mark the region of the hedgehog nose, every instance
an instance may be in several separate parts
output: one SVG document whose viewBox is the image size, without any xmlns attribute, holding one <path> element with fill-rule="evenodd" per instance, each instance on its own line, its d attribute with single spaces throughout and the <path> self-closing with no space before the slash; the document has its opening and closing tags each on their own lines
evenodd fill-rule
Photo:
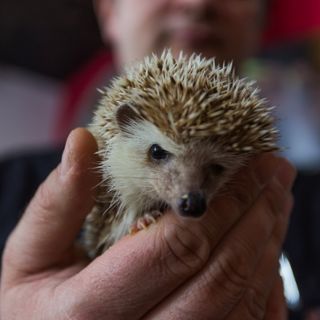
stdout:
<svg viewBox="0 0 320 320">
<path fill-rule="evenodd" d="M 184 195 L 179 199 L 178 206 L 180 213 L 182 216 L 191 217 L 199 217 L 203 215 L 205 213 L 206 209 L 206 200 L 203 194 L 199 192 L 191 192 L 189 193 Z"/>
</svg>

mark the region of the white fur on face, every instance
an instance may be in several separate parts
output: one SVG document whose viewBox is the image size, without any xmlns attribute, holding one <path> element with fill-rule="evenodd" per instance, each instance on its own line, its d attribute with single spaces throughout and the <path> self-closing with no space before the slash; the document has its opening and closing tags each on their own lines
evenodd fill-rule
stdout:
<svg viewBox="0 0 320 320">
<path fill-rule="evenodd" d="M 179 145 L 160 131 L 155 125 L 146 121 L 137 121 L 127 126 L 126 131 L 121 133 L 112 141 L 105 164 L 106 169 L 109 174 L 113 189 L 117 192 L 122 206 L 121 210 L 129 210 L 134 218 L 135 214 L 139 216 L 145 214 L 141 211 L 149 210 L 159 201 L 165 202 L 175 210 L 177 201 L 182 195 L 191 191 L 204 191 L 209 199 L 236 169 L 243 165 L 239 155 L 224 152 L 222 147 L 209 141 L 196 141 L 187 145 Z M 153 163 L 148 154 L 152 144 L 157 144 L 172 155 L 166 163 Z M 214 175 L 210 170 L 212 164 L 221 164 L 224 168 L 224 172 L 219 175 Z"/>
<path fill-rule="evenodd" d="M 173 155 L 177 156 L 182 152 L 182 148 L 166 136 L 155 126 L 149 122 L 145 121 L 133 122 L 127 129 L 127 132 L 119 134 L 113 141 L 110 147 L 105 164 L 107 172 L 109 173 L 112 183 L 112 188 L 118 192 L 124 206 L 127 204 L 135 204 L 141 209 L 149 206 L 147 199 L 160 200 L 155 193 L 154 184 L 155 185 L 153 168 L 148 167 L 148 152 L 152 144 L 158 144 Z"/>
<path fill-rule="evenodd" d="M 110 144 L 105 160 L 102 164 L 104 175 L 108 177 L 111 189 L 115 191 L 119 206 L 117 215 L 122 218 L 113 222 L 107 235 L 108 241 L 102 238 L 102 242 L 113 243 L 125 235 L 138 218 L 151 211 L 160 209 L 160 203 L 165 203 L 178 213 L 178 201 L 185 193 L 201 191 L 209 202 L 216 192 L 243 163 L 243 157 L 237 155 L 224 152 L 221 146 L 209 141 L 195 141 L 187 145 L 179 145 L 160 131 L 156 126 L 146 121 L 139 121 L 127 126 L 125 131 L 115 137 Z M 171 154 L 168 161 L 156 163 L 150 158 L 149 149 L 153 144 L 157 144 Z M 214 174 L 209 170 L 213 164 L 223 165 L 225 169 L 223 173 L 219 175 Z"/>
</svg>

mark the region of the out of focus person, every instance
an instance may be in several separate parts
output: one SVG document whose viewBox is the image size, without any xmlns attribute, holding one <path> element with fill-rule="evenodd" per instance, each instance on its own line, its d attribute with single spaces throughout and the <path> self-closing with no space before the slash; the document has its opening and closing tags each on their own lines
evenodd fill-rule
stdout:
<svg viewBox="0 0 320 320">
<path fill-rule="evenodd" d="M 69 139 L 60 165 L 43 184 L 31 202 L 7 244 L 3 268 L 1 293 L 2 297 L 1 312 L 15 319 L 23 316 L 27 318 L 66 318 L 87 319 L 89 314 L 93 320 L 107 317 L 111 319 L 138 318 L 231 319 L 286 319 L 286 314 L 277 270 L 277 261 L 285 231 L 290 209 L 290 188 L 294 175 L 293 169 L 283 160 L 271 156 L 258 161 L 258 175 L 263 175 L 262 184 L 275 192 L 268 179 L 276 176 L 276 168 L 283 170 L 276 184 L 281 184 L 277 198 L 282 211 L 273 225 L 267 219 L 265 227 L 260 225 L 263 220 L 243 219 L 250 214 L 259 217 L 270 210 L 270 201 L 262 199 L 267 191 L 261 188 L 261 197 L 254 196 L 257 186 L 248 181 L 248 192 L 252 192 L 251 202 L 247 203 L 251 210 L 241 210 L 235 203 L 236 211 L 243 211 L 237 223 L 233 221 L 224 232 L 224 237 L 213 243 L 205 250 L 200 242 L 194 249 L 212 252 L 219 246 L 222 257 L 243 230 L 243 240 L 250 245 L 257 244 L 255 260 L 244 263 L 245 281 L 233 281 L 233 269 L 237 270 L 238 259 L 232 261 L 224 277 L 199 272 L 203 265 L 196 266 L 192 271 L 178 273 L 174 278 L 149 271 L 159 270 L 171 274 L 167 269 L 162 270 L 152 258 L 144 259 L 153 252 L 165 258 L 168 254 L 164 247 L 153 247 L 152 229 L 146 235 L 142 233 L 131 239 L 126 238 L 92 263 L 78 255 L 73 244 L 85 216 L 92 204 L 93 188 L 97 178 L 87 170 L 94 162 L 95 143 L 87 132 L 77 130 Z M 208 57 L 215 56 L 219 62 L 233 60 L 238 71 L 243 61 L 257 50 L 266 10 L 266 2 L 262 0 L 96 0 L 94 4 L 103 37 L 112 43 L 116 68 L 119 72 L 123 65 L 140 59 L 152 52 L 158 53 L 169 46 L 176 55 L 182 50 L 189 54 L 196 52 Z M 17 159 L 10 159 L 0 164 L 0 183 L 2 192 L 0 200 L 1 228 L 0 234 L 2 247 L 39 185 L 60 161 L 62 150 L 50 150 L 42 154 L 26 155 Z M 299 251 L 294 246 L 304 248 L 305 238 L 301 236 L 300 225 L 293 220 L 288 240 L 288 252 L 295 265 L 300 283 L 304 280 L 305 271 L 300 270 L 302 265 L 309 270 L 303 249 Z M 306 182 L 302 177 L 296 186 L 297 204 L 293 216 L 305 221 L 301 214 L 311 215 L 314 211 L 316 179 L 309 193 L 310 208 L 303 206 L 305 196 L 301 190 Z M 200 294 L 186 296 L 180 286 L 189 292 L 198 287 Z M 164 217 L 163 224 L 178 223 L 171 215 Z M 260 239 L 264 232 L 252 232 L 255 228 L 269 230 L 266 239 Z M 12 311 L 18 301 L 24 301 L 16 311 Z M 209 264 L 213 264 L 212 270 L 220 269 L 210 259 Z M 186 235 L 187 249 L 192 240 Z M 209 276 L 205 282 L 195 280 Z M 189 259 L 188 253 L 181 251 Z M 314 307 L 318 303 L 315 296 Z M 149 283 L 142 287 L 142 282 Z M 27 302 L 30 296 L 32 303 Z"/>
</svg>

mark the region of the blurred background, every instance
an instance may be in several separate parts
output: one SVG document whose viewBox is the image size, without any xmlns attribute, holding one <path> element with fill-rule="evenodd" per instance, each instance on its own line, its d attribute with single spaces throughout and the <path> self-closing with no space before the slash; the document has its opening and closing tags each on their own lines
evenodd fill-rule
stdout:
<svg viewBox="0 0 320 320">
<path fill-rule="evenodd" d="M 1 0 L 0 5 L 0 158 L 19 151 L 32 148 L 36 149 L 61 143 L 65 138 L 70 129 L 77 125 L 87 124 L 87 109 L 95 104 L 98 95 L 95 89 L 88 93 L 87 87 L 101 87 L 112 72 L 112 59 L 107 47 L 101 41 L 91 2 L 86 0 L 58 0 L 51 2 L 36 0 L 23 1 L 13 0 Z M 271 3 L 266 21 L 265 32 L 260 54 L 246 64 L 243 73 L 248 76 L 258 80 L 264 94 L 273 105 L 277 106 L 276 110 L 282 135 L 281 145 L 285 148 L 285 154 L 302 170 L 318 170 L 320 165 L 320 0 L 276 0 Z"/>
<path fill-rule="evenodd" d="M 97 89 L 105 85 L 114 73 L 112 57 L 108 45 L 102 43 L 92 6 L 92 1 L 84 0 L 57 0 L 49 2 L 40 0 L 21 1 L 17 0 L 0 0 L 0 160 L 25 151 L 35 150 L 61 145 L 72 128 L 81 125 L 86 125 L 99 98 Z M 269 5 L 261 47 L 259 54 L 244 65 L 243 74 L 258 81 L 263 93 L 275 108 L 281 135 L 280 145 L 284 148 L 284 153 L 298 168 L 300 172 L 313 173 L 320 172 L 320 0 L 271 0 Z M 301 194 L 301 202 L 297 203 L 297 213 L 292 217 L 293 225 L 301 228 L 289 230 L 290 239 L 296 239 L 291 246 L 291 257 L 302 263 L 297 268 L 299 274 L 307 277 L 299 281 L 312 293 L 304 300 L 311 301 L 309 305 L 319 307 L 319 301 L 314 299 L 314 292 L 319 293 L 319 282 L 315 281 L 315 274 L 319 279 L 319 268 L 315 261 L 319 255 L 320 237 L 319 229 L 320 221 L 319 202 L 305 201 L 309 195 L 319 193 L 313 186 L 319 185 L 319 174 L 305 178 L 297 187 L 297 193 Z M 320 319 L 320 310 L 317 317 L 307 319 Z"/>
<path fill-rule="evenodd" d="M 85 81 L 91 81 L 95 70 L 89 71 L 87 80 L 81 74 L 90 61 L 96 60 L 95 56 L 103 47 L 94 15 L 91 1 L 83 0 L 58 0 L 49 2 L 38 0 L 23 1 L 15 0 L 0 0 L 0 157 L 9 153 L 56 144 L 65 138 L 65 134 L 78 122 L 76 119 L 81 111 L 77 102 L 80 98 L 81 87 L 85 85 Z"/>
</svg>

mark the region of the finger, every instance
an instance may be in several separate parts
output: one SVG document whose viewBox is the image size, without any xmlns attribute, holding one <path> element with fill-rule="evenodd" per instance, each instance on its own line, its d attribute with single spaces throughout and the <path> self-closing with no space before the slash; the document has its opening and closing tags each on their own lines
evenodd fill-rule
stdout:
<svg viewBox="0 0 320 320">
<path fill-rule="evenodd" d="M 176 224 L 176 217 L 169 213 L 162 218 L 157 225 L 152 225 L 149 229 L 141 231 L 133 236 L 124 237 L 79 273 L 61 285 L 56 290 L 56 295 L 63 303 L 67 298 L 73 308 L 67 312 L 75 318 L 91 319 L 90 315 L 95 314 L 97 319 L 108 318 L 109 314 L 111 319 L 139 319 L 150 309 L 200 269 L 207 260 L 210 252 L 209 244 L 205 238 L 194 234 L 191 230 L 185 230 Z M 174 243 L 173 250 L 170 243 Z"/>
<path fill-rule="evenodd" d="M 282 279 L 278 274 L 271 292 L 268 299 L 267 304 L 266 311 L 265 320 L 284 320 L 288 319 L 288 312 L 285 299 Z"/>
<path fill-rule="evenodd" d="M 31 273 L 57 263 L 73 246 L 74 241 L 83 223 L 85 217 L 93 205 L 94 187 L 97 183 L 97 179 L 93 169 L 96 159 L 94 154 L 97 148 L 95 140 L 86 129 L 76 129 L 70 135 L 67 141 L 61 164 L 54 170 L 39 188 L 18 225 L 10 237 L 5 252 L 6 262 L 21 272 Z"/>
<path fill-rule="evenodd" d="M 243 296 L 240 302 L 230 313 L 226 318 L 226 320 L 238 320 L 239 318 L 249 320 L 260 320 L 265 319 L 266 309 L 267 295 L 269 295 L 273 284 L 274 284 L 278 271 L 277 267 L 272 266 L 272 269 L 269 269 L 265 279 L 265 286 L 259 287 L 257 283 L 253 282 L 246 291 Z M 272 319 L 276 320 L 275 318 Z"/>
<path fill-rule="evenodd" d="M 270 299 L 270 294 L 271 290 L 274 290 L 275 283 L 278 279 L 279 275 L 279 258 L 281 249 L 286 233 L 288 225 L 288 220 L 285 215 L 279 215 L 278 222 L 277 222 L 273 233 L 266 247 L 266 249 L 251 280 L 248 282 L 248 286 L 242 299 L 235 309 L 230 313 L 227 319 L 230 320 L 238 320 L 240 314 L 243 319 L 251 320 L 249 319 L 265 319 L 266 312 L 271 312 L 270 308 L 267 304 L 268 299 Z M 289 197 L 287 204 L 286 212 L 291 211 L 293 200 Z M 273 302 L 279 304 L 278 308 L 283 308 L 281 299 Z M 272 317 L 271 319 L 279 320 L 279 317 Z"/>
<path fill-rule="evenodd" d="M 250 280 L 256 270 L 257 264 L 265 250 L 278 218 L 282 213 L 287 220 L 289 215 L 286 211 L 288 207 L 289 193 L 295 174 L 294 170 L 287 162 L 283 162 L 280 171 L 277 175 L 277 179 L 273 178 L 265 188 L 255 203 L 245 215 L 225 237 L 201 272 L 177 290 L 152 313 L 149 318 L 167 319 L 174 315 L 186 319 L 193 319 L 199 316 L 199 309 L 203 318 L 224 319 L 231 310 L 239 303 L 243 296 Z"/>
<path fill-rule="evenodd" d="M 234 176 L 228 184 L 222 193 L 216 197 L 210 207 L 210 211 L 198 222 L 210 238 L 211 243 L 213 248 L 218 243 L 226 232 L 232 228 L 246 210 L 251 206 L 266 184 L 275 174 L 279 168 L 283 160 L 270 153 L 260 155 L 253 160 L 245 167 L 241 169 L 239 173 Z"/>
</svg>

